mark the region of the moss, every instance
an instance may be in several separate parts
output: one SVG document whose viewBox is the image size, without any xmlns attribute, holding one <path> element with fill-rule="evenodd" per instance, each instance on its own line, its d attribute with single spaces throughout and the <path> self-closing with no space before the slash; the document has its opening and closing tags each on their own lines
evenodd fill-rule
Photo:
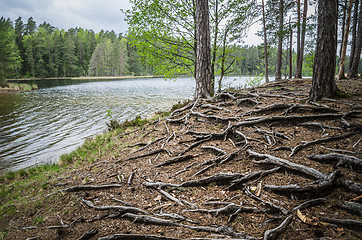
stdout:
<svg viewBox="0 0 362 240">
<path fill-rule="evenodd" d="M 350 98 L 352 96 L 342 90 L 338 88 L 337 89 L 334 93 L 334 97 L 342 99 Z"/>
</svg>

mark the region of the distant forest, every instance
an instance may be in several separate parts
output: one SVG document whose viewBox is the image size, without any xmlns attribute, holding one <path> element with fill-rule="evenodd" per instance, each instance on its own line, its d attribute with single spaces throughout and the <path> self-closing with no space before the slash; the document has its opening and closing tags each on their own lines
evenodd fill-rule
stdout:
<svg viewBox="0 0 362 240">
<path fill-rule="evenodd" d="M 101 31 L 97 34 L 92 30 L 80 28 L 72 28 L 67 30 L 59 29 L 46 22 L 39 25 L 31 17 L 24 23 L 21 17 L 14 21 L 0 17 L 0 57 L 7 56 L 6 59 L 0 59 L 4 63 L 0 70 L 0 79 L 19 78 L 46 78 L 92 76 L 123 76 L 132 75 L 136 76 L 149 75 L 165 75 L 165 66 L 161 67 L 157 65 L 167 65 L 168 59 L 164 61 L 154 61 L 146 58 L 153 54 L 144 54 L 137 39 L 131 36 L 116 33 L 112 31 Z M 225 75 L 247 75 L 251 76 L 262 75 L 264 71 L 264 46 L 243 46 L 239 44 L 234 44 L 228 48 L 228 54 L 233 59 Z M 303 62 L 303 76 L 312 76 L 315 44 L 316 20 L 311 18 L 306 30 L 306 39 Z M 289 52 L 290 41 L 287 34 L 283 42 L 282 63 L 281 76 L 287 78 L 291 67 L 294 76 L 297 54 L 293 51 Z M 277 61 L 277 42 L 274 38 L 268 46 L 269 72 L 274 74 Z M 216 59 L 215 70 L 217 76 L 220 72 L 222 61 Z M 178 71 L 177 75 L 193 75 L 186 68 Z M 349 56 L 346 56 L 346 67 L 348 66 Z M 290 65 L 289 58 L 294 65 Z"/>
</svg>

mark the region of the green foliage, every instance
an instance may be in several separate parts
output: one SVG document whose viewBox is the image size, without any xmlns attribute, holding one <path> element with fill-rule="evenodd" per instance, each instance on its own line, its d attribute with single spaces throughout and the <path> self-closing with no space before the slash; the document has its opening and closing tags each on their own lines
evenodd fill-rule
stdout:
<svg viewBox="0 0 362 240">
<path fill-rule="evenodd" d="M 37 224 L 42 224 L 44 221 L 44 217 L 40 216 L 36 217 L 32 220 L 32 223 Z"/>
<path fill-rule="evenodd" d="M 15 41 L 16 39 L 15 30 L 10 20 L 11 19 L 6 20 L 2 16 L 0 19 L 0 83 L 3 84 L 7 78 L 13 77 L 17 76 L 20 70 L 20 66 L 21 62 L 20 53 Z"/>
<path fill-rule="evenodd" d="M 262 72 L 261 74 L 257 75 L 254 77 L 247 79 L 246 82 L 245 86 L 246 88 L 249 87 L 256 87 L 261 85 L 264 78 L 264 76 Z"/>
</svg>

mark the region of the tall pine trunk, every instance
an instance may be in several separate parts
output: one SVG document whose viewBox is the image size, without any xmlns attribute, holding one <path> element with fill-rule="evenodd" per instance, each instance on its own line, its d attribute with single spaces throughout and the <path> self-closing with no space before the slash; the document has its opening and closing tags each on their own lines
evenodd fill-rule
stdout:
<svg viewBox="0 0 362 240">
<path fill-rule="evenodd" d="M 354 53 L 352 66 L 350 72 L 350 76 L 348 77 L 357 77 L 360 59 L 361 52 L 362 48 L 362 3 L 359 9 L 358 24 L 357 36 L 355 52 Z"/>
<path fill-rule="evenodd" d="M 341 50 L 341 55 L 339 64 L 339 68 L 338 79 L 342 79 L 346 78 L 345 73 L 345 62 L 346 52 L 347 48 L 349 31 L 350 27 L 351 17 L 351 11 L 353 0 L 349 0 L 347 9 L 347 13 L 345 29 L 343 37 L 343 40 Z"/>
<path fill-rule="evenodd" d="M 268 71 L 268 48 L 267 39 L 266 28 L 265 11 L 265 7 L 264 0 L 262 0 L 262 8 L 263 20 L 263 24 L 264 42 L 264 49 L 265 67 L 265 82 L 267 83 L 269 82 Z"/>
<path fill-rule="evenodd" d="M 353 24 L 352 25 L 352 40 L 350 57 L 348 69 L 348 79 L 350 76 L 350 74 L 352 66 L 355 53 L 356 47 L 357 29 L 358 17 L 359 1 L 357 0 L 355 0 L 354 3 Z"/>
<path fill-rule="evenodd" d="M 300 52 L 300 56 L 297 60 L 297 66 L 295 76 L 297 78 L 302 78 L 303 61 L 304 55 L 305 38 L 306 30 L 306 25 L 308 6 L 308 0 L 304 0 L 303 17 L 301 35 Z"/>
<path fill-rule="evenodd" d="M 313 76 L 312 85 L 309 96 L 309 100 L 314 101 L 320 100 L 323 97 L 332 97 L 336 89 L 335 80 L 336 55 L 337 47 L 337 31 L 338 9 L 338 0 L 318 0 L 318 19 L 317 42 L 313 72 Z"/>
<path fill-rule="evenodd" d="M 211 57 L 210 36 L 209 19 L 209 15 L 208 0 L 196 0 L 196 72 L 196 87 L 195 98 L 201 97 L 206 98 L 210 97 L 211 93 Z"/>
<path fill-rule="evenodd" d="M 301 39 L 301 27 L 300 29 L 301 23 L 301 15 L 300 10 L 301 12 L 300 5 L 300 0 L 298 0 L 297 3 L 297 66 L 295 78 L 299 77 L 298 74 L 298 64 L 300 60 L 301 56 L 301 51 L 300 47 Z"/>
<path fill-rule="evenodd" d="M 289 79 L 292 79 L 292 53 L 293 37 L 293 30 L 294 29 L 290 28 L 290 33 L 289 48 Z"/>
<path fill-rule="evenodd" d="M 283 14 L 284 4 L 284 0 L 280 0 L 279 3 L 279 23 L 278 38 L 278 42 L 277 59 L 275 77 L 276 80 L 281 80 L 281 76 L 282 60 L 282 53 L 283 35 L 283 22 L 284 18 Z"/>
</svg>

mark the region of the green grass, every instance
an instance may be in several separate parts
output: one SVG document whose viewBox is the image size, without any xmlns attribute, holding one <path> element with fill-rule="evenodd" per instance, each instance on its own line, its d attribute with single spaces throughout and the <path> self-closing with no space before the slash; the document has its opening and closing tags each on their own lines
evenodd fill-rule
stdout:
<svg viewBox="0 0 362 240">
<path fill-rule="evenodd" d="M 8 82 L 2 85 L 5 87 L 7 87 L 12 89 L 16 91 L 27 92 L 31 91 L 32 90 L 37 90 L 38 88 L 37 84 L 33 84 L 19 83 Z"/>
</svg>

